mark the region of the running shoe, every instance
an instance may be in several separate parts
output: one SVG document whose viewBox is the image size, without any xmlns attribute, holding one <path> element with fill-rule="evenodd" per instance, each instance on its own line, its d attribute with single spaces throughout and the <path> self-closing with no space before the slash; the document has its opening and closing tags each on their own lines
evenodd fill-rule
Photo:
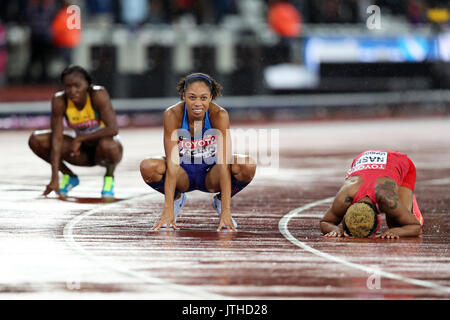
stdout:
<svg viewBox="0 0 450 320">
<path fill-rule="evenodd" d="M 102 192 L 101 191 L 102 198 L 113 198 L 114 196 L 114 177 L 110 176 L 105 176 L 104 178 L 104 182 Z"/>
<path fill-rule="evenodd" d="M 221 213 L 221 201 L 222 200 L 218 199 L 218 195 L 217 194 L 213 197 L 212 201 L 212 205 L 213 207 L 216 211 L 218 214 L 220 219 Z M 237 224 L 235 220 L 232 217 L 232 221 L 235 228 L 237 228 Z"/>
<path fill-rule="evenodd" d="M 184 206 L 186 202 L 187 197 L 186 197 L 185 193 L 181 193 L 179 198 L 174 200 L 174 219 L 176 224 L 177 217 L 179 213 Z M 167 224 L 164 224 L 160 227 L 164 228 L 167 228 Z M 172 225 L 169 226 L 172 227 Z"/>
<path fill-rule="evenodd" d="M 62 179 L 60 182 L 60 194 L 63 195 L 67 195 L 69 191 L 75 187 L 79 184 L 79 180 L 77 176 L 71 176 L 67 174 L 64 174 Z"/>
</svg>

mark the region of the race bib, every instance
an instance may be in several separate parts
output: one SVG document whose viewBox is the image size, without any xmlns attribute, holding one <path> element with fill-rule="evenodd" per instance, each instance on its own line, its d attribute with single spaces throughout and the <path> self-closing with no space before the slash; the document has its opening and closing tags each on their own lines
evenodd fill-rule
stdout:
<svg viewBox="0 0 450 320">
<path fill-rule="evenodd" d="M 188 164 L 192 164 L 203 163 L 211 164 L 216 162 L 217 146 L 217 140 L 216 136 L 211 134 L 205 133 L 203 136 L 196 139 L 191 138 L 189 133 L 183 132 L 185 134 L 179 135 L 178 142 L 179 155 L 181 159 L 182 163 Z"/>
<path fill-rule="evenodd" d="M 364 170 L 382 170 L 386 168 L 388 153 L 380 151 L 367 151 L 360 156 L 355 162 L 350 170 L 348 171 L 347 176 L 357 171 Z"/>
</svg>

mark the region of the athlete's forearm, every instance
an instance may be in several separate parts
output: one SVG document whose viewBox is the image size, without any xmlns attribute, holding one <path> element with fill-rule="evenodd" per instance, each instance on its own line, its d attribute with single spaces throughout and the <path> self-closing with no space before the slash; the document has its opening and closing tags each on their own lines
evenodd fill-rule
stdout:
<svg viewBox="0 0 450 320">
<path fill-rule="evenodd" d="M 58 174 L 59 172 L 61 159 L 62 155 L 61 155 L 63 143 L 63 123 L 61 111 L 56 104 L 52 102 L 51 130 L 51 138 L 50 136 L 51 141 L 50 162 L 52 171 L 52 175 L 51 179 L 54 183 L 59 178 Z"/>
<path fill-rule="evenodd" d="M 59 137 L 57 133 L 52 133 L 51 142 L 52 140 L 51 147 L 50 157 L 51 171 L 51 180 L 53 181 L 58 179 L 59 170 L 61 159 L 62 142 L 62 137 Z"/>
<path fill-rule="evenodd" d="M 325 221 L 320 221 L 320 228 L 322 233 L 325 234 L 329 233 L 333 231 L 342 231 L 344 230 L 340 227 L 332 223 Z"/>
<path fill-rule="evenodd" d="M 176 186 L 176 165 L 173 164 L 171 165 L 168 164 L 165 176 L 164 189 L 165 200 L 164 205 L 164 209 L 167 210 L 171 210 L 173 211 L 174 202 L 174 198 Z"/>
<path fill-rule="evenodd" d="M 222 212 L 229 212 L 231 205 L 231 173 L 228 165 L 224 164 L 216 164 L 220 166 L 220 180 L 221 198 L 221 202 Z"/>
<path fill-rule="evenodd" d="M 345 207 L 346 206 L 342 207 L 343 202 L 339 200 L 341 199 L 343 193 L 340 191 L 337 195 L 333 203 L 331 208 L 329 208 L 323 217 L 320 222 L 320 228 L 323 234 L 326 234 L 333 231 L 339 231 L 344 229 L 339 227 L 346 209 Z"/>
<path fill-rule="evenodd" d="M 59 169 L 60 157 L 56 156 L 52 156 L 51 158 L 51 180 L 57 180 L 59 177 Z M 54 154 L 58 154 L 56 152 L 52 152 L 52 155 Z"/>
<path fill-rule="evenodd" d="M 106 127 L 91 133 L 77 135 L 77 139 L 81 142 L 97 140 L 107 137 L 112 137 L 118 134 L 118 130 L 113 128 L 107 127 Z"/>
<path fill-rule="evenodd" d="M 416 225 L 408 225 L 389 229 L 383 233 L 393 233 L 399 236 L 400 237 L 415 237 L 421 235 L 422 231 L 422 228 L 420 224 Z"/>
</svg>

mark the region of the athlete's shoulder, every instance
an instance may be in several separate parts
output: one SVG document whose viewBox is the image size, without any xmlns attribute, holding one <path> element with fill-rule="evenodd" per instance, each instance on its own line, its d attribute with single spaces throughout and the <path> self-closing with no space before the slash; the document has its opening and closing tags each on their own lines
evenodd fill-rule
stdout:
<svg viewBox="0 0 450 320">
<path fill-rule="evenodd" d="M 210 105 L 209 110 L 210 119 L 215 118 L 222 118 L 226 117 L 227 118 L 229 117 L 228 112 L 226 109 L 212 102 Z"/>
<path fill-rule="evenodd" d="M 57 91 L 53 96 L 51 102 L 51 116 L 54 117 L 62 117 L 66 111 L 67 107 L 65 94 L 64 91 Z"/>
<path fill-rule="evenodd" d="M 174 116 L 185 113 L 184 112 L 184 103 L 185 102 L 181 101 L 169 107 L 164 111 L 165 116 L 166 115 Z"/>
<path fill-rule="evenodd" d="M 216 103 L 215 102 L 211 102 L 209 108 L 211 112 L 227 112 L 226 109 L 222 107 Z"/>
<path fill-rule="evenodd" d="M 105 87 L 98 85 L 91 85 L 88 90 L 88 91 L 92 98 L 93 97 L 109 97 L 108 91 L 107 91 Z"/>
<path fill-rule="evenodd" d="M 183 120 L 182 119 L 184 112 L 184 103 L 185 102 L 181 101 L 167 108 L 164 112 L 164 123 L 167 124 L 174 124 L 178 125 L 178 123 Z"/>
<path fill-rule="evenodd" d="M 64 110 L 66 106 L 66 98 L 65 93 L 62 89 L 62 91 L 59 91 L 54 94 L 51 101 L 52 105 L 52 108 L 53 112 L 57 110 Z"/>
<path fill-rule="evenodd" d="M 64 100 L 65 98 L 65 93 L 62 89 L 61 91 L 59 91 L 54 94 L 52 99 L 54 100 L 58 100 L 59 99 Z"/>
<path fill-rule="evenodd" d="M 106 109 L 112 108 L 111 100 L 108 91 L 103 86 L 97 85 L 91 85 L 88 90 L 88 92 L 91 98 L 92 104 L 92 106 L 96 109 L 97 109 L 108 108 Z"/>
<path fill-rule="evenodd" d="M 90 85 L 92 86 L 90 87 L 92 91 L 97 91 L 104 90 L 106 91 L 105 87 L 100 85 L 98 85 L 92 84 L 94 85 Z"/>
<path fill-rule="evenodd" d="M 354 198 L 354 197 L 359 190 L 364 181 L 364 179 L 360 176 L 356 175 L 352 175 L 352 176 L 346 178 L 341 188 L 341 192 L 343 196 L 348 197 Z"/>
<path fill-rule="evenodd" d="M 227 110 L 220 106 L 214 103 L 211 103 L 209 110 L 209 117 L 212 127 L 215 128 L 229 127 L 229 115 Z"/>
</svg>

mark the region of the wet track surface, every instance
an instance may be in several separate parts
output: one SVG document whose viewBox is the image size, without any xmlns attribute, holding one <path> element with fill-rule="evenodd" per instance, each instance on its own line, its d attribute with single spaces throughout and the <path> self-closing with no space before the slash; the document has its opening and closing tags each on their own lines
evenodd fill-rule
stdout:
<svg viewBox="0 0 450 320">
<path fill-rule="evenodd" d="M 375 299 L 450 299 L 450 220 L 448 216 L 450 205 L 450 119 L 383 120 L 360 122 L 310 122 L 257 126 L 265 130 L 279 130 L 279 168 L 259 167 L 254 181 L 232 200 L 232 213 L 238 224 L 238 232 L 215 232 L 219 221 L 211 205 L 211 194 L 191 192 L 177 222 L 180 231 L 152 231 L 151 227 L 158 219 L 163 206 L 163 196 L 153 191 L 141 181 L 138 163 L 146 156 L 162 154 L 162 129 L 123 129 L 120 134 L 125 147 L 124 157 L 116 172 L 116 194 L 119 201 L 105 203 L 99 199 L 103 168 L 74 168 L 82 181 L 66 201 L 40 197 L 50 177 L 50 168 L 27 149 L 28 131 L 0 132 L 0 140 L 7 156 L 0 159 L 1 167 L 6 169 L 0 180 L 0 257 L 3 262 L 0 267 L 0 298 L 115 299 L 326 299 L 330 298 Z M 422 237 L 394 240 L 364 239 L 332 239 L 321 237 L 319 221 L 330 204 L 330 198 L 337 192 L 353 157 L 362 151 L 370 148 L 393 149 L 409 154 L 418 169 L 416 195 L 425 220 Z M 383 218 L 382 229 L 387 228 Z"/>
</svg>

